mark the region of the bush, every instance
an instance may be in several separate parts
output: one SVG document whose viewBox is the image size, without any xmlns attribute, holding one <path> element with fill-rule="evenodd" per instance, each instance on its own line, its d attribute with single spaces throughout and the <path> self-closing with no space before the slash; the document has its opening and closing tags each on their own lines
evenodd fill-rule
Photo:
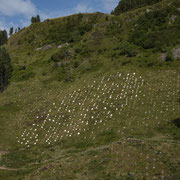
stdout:
<svg viewBox="0 0 180 180">
<path fill-rule="evenodd" d="M 66 59 L 70 58 L 72 54 L 71 54 L 70 50 L 66 47 L 63 48 L 58 51 L 58 52 L 51 56 L 51 60 L 54 62 L 59 62 L 65 59 Z"/>
<path fill-rule="evenodd" d="M 23 70 L 19 71 L 17 68 L 16 70 L 14 70 L 13 74 L 12 81 L 19 82 L 29 80 L 29 79 L 34 77 L 35 76 L 34 72 L 29 71 L 27 70 Z"/>
<path fill-rule="evenodd" d="M 11 76 L 12 72 L 11 60 L 9 54 L 7 53 L 5 48 L 0 48 L 0 91 L 1 91 L 8 85 L 8 81 Z"/>
<path fill-rule="evenodd" d="M 136 45 L 141 47 L 145 49 L 153 49 L 157 51 L 161 51 L 165 47 L 177 44 L 180 36 L 180 29 L 177 23 L 170 26 L 168 24 L 168 18 L 171 14 L 171 8 L 169 7 L 170 8 L 166 8 L 158 10 L 157 10 L 147 13 L 139 17 L 139 19 L 133 24 L 134 28 L 130 35 L 129 41 L 134 43 Z"/>
<path fill-rule="evenodd" d="M 139 8 L 147 5 L 151 5 L 159 2 L 162 0 L 121 0 L 118 5 L 115 9 L 116 10 L 112 11 L 112 14 L 116 15 L 120 15 L 120 14 L 129 10 Z"/>
<path fill-rule="evenodd" d="M 79 67 L 79 63 L 80 62 L 76 61 L 74 63 L 74 68 L 75 68 Z"/>
<path fill-rule="evenodd" d="M 122 42 L 119 48 L 120 50 L 120 55 L 127 55 L 127 57 L 135 57 L 138 53 L 135 46 L 127 42 Z"/>
<path fill-rule="evenodd" d="M 173 60 L 173 58 L 172 53 L 168 53 L 165 59 L 167 62 L 172 62 Z"/>
</svg>

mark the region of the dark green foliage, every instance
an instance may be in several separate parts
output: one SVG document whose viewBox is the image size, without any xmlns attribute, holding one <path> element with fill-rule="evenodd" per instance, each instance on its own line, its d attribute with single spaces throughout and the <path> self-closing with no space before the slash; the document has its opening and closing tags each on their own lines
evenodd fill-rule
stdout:
<svg viewBox="0 0 180 180">
<path fill-rule="evenodd" d="M 2 32 L 0 29 L 0 46 L 5 45 L 3 44 L 7 43 L 8 38 L 7 34 L 7 31 L 6 30 L 2 30 Z"/>
<path fill-rule="evenodd" d="M 95 23 L 96 23 L 97 16 L 92 16 L 88 18 L 87 17 L 88 23 L 85 21 L 84 21 L 82 13 L 77 16 L 70 16 L 65 20 L 60 23 L 50 23 L 49 28 L 49 32 L 46 36 L 46 40 L 49 42 L 55 42 L 56 44 L 61 43 L 65 43 L 70 42 L 68 43 L 78 42 L 85 33 L 90 31 Z"/>
<path fill-rule="evenodd" d="M 129 40 L 135 44 L 144 48 L 145 49 L 150 49 L 154 48 L 157 51 L 162 50 L 163 48 L 177 44 L 180 36 L 180 29 L 178 24 L 177 23 L 170 26 L 168 20 L 170 19 L 167 17 L 171 16 L 174 11 L 173 9 L 169 8 L 164 8 L 162 9 L 153 11 L 145 14 L 139 17 L 139 18 L 133 25 L 134 28 L 131 33 Z"/>
<path fill-rule="evenodd" d="M 35 74 L 31 71 L 27 70 L 29 69 L 25 70 L 15 69 L 13 73 L 13 78 L 12 76 L 13 81 L 18 82 L 29 80 L 29 79 L 34 77 Z"/>
<path fill-rule="evenodd" d="M 138 54 L 137 47 L 134 45 L 126 41 L 122 41 L 117 47 L 115 47 L 110 55 L 112 58 L 113 59 L 117 59 L 121 56 L 134 57 Z"/>
<path fill-rule="evenodd" d="M 41 22 L 40 17 L 38 14 L 36 17 L 32 17 L 31 20 L 32 25 L 34 23 L 36 23 Z"/>
<path fill-rule="evenodd" d="M 13 28 L 14 27 L 11 27 L 9 33 L 10 37 L 12 35 L 14 31 Z"/>
<path fill-rule="evenodd" d="M 120 14 L 129 10 L 139 8 L 147 5 L 151 5 L 159 2 L 162 0 L 121 0 L 118 5 L 115 9 L 115 10 L 110 13 L 112 14 L 117 15 L 121 15 Z"/>
<path fill-rule="evenodd" d="M 119 46 L 120 50 L 120 55 L 127 55 L 127 57 L 135 57 L 137 54 L 138 53 L 135 46 L 127 42 L 123 42 L 125 43 L 121 43 L 120 48 Z"/>
<path fill-rule="evenodd" d="M 8 84 L 8 80 L 11 76 L 12 69 L 11 65 L 11 61 L 9 55 L 6 51 L 5 48 L 0 48 L 0 91 L 2 91 Z"/>
<path fill-rule="evenodd" d="M 179 129 L 180 127 L 180 118 L 176 118 L 178 119 L 173 120 L 173 122 Z"/>
<path fill-rule="evenodd" d="M 168 62 L 172 62 L 173 60 L 173 56 L 171 52 L 170 51 L 167 55 L 165 60 Z"/>
<path fill-rule="evenodd" d="M 72 54 L 72 53 L 69 49 L 65 47 L 65 48 L 60 49 L 59 52 L 58 52 L 51 56 L 51 60 L 54 62 L 60 62 L 61 60 L 61 62 L 66 59 L 66 60 L 70 58 Z"/>
</svg>

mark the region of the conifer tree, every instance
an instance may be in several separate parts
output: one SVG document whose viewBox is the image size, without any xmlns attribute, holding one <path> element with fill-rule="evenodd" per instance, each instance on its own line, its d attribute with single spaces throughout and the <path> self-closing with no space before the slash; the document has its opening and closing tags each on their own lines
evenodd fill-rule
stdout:
<svg viewBox="0 0 180 180">
<path fill-rule="evenodd" d="M 41 22 L 40 17 L 41 16 L 37 15 L 36 20 L 36 22 Z"/>
<path fill-rule="evenodd" d="M 7 41 L 8 39 L 7 31 L 5 30 L 1 30 L 0 33 L 0 46 L 4 45 Z"/>
<path fill-rule="evenodd" d="M 36 23 L 41 22 L 40 17 L 38 14 L 36 17 L 32 17 L 31 20 L 32 25 L 34 23 Z"/>
<path fill-rule="evenodd" d="M 14 31 L 13 28 L 14 27 L 11 27 L 9 33 L 10 37 L 12 35 Z"/>
<path fill-rule="evenodd" d="M 10 57 L 5 48 L 1 48 L 0 46 L 0 92 L 2 92 L 4 88 L 8 85 L 8 80 L 11 76 L 12 69 Z"/>
</svg>

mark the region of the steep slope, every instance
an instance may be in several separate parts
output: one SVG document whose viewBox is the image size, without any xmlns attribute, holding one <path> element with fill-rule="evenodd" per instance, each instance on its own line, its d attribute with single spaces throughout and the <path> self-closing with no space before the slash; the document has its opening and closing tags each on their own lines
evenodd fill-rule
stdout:
<svg viewBox="0 0 180 180">
<path fill-rule="evenodd" d="M 137 9 L 141 7 L 146 7 L 148 5 L 152 5 L 161 1 L 163 0 L 121 0 L 118 5 L 114 10 L 113 12 L 112 10 L 112 14 L 117 15 L 119 15 L 127 11 Z"/>
<path fill-rule="evenodd" d="M 162 2 L 123 13 L 119 17 L 100 13 L 86 14 L 79 14 L 50 20 L 40 23 L 35 23 L 12 36 L 5 47 L 11 56 L 13 71 L 8 89 L 0 95 L 0 138 L 0 160 L 0 179 L 109 179 L 178 179 L 180 170 L 179 163 L 180 158 L 179 149 L 180 132 L 179 127 L 180 107 L 180 60 L 172 56 L 174 47 L 179 47 L 179 11 L 175 1 L 162 1 Z M 166 59 L 161 59 L 162 53 L 167 53 Z M 136 33 L 142 34 L 137 37 Z M 147 12 L 148 8 L 152 10 Z"/>
</svg>

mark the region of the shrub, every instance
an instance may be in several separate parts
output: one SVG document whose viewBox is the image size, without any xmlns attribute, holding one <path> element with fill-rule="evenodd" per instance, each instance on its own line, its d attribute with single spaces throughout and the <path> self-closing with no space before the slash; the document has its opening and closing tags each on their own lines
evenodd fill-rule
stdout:
<svg viewBox="0 0 180 180">
<path fill-rule="evenodd" d="M 148 5 L 151 5 L 161 1 L 162 0 L 121 0 L 118 5 L 115 9 L 115 10 L 111 12 L 112 14 L 116 15 L 120 15 L 120 14 L 129 10 L 134 9 Z"/>
<path fill-rule="evenodd" d="M 71 57 L 72 54 L 71 54 L 70 50 L 66 47 L 63 48 L 58 51 L 58 52 L 51 56 L 51 60 L 54 62 L 59 62 L 63 60 L 63 59 L 67 59 Z"/>
<path fill-rule="evenodd" d="M 9 54 L 7 53 L 5 48 L 0 48 L 0 91 L 1 91 L 8 85 L 8 81 L 11 76 L 12 72 L 11 60 Z"/>
<path fill-rule="evenodd" d="M 119 48 L 120 50 L 120 55 L 127 55 L 127 57 L 135 57 L 137 54 L 138 53 L 135 46 L 127 42 L 122 42 Z"/>
<path fill-rule="evenodd" d="M 168 62 L 172 62 L 173 60 L 173 58 L 172 53 L 169 52 L 166 57 L 165 60 Z"/>
<path fill-rule="evenodd" d="M 74 68 L 75 68 L 79 67 L 79 63 L 80 62 L 76 61 L 74 63 Z"/>
<path fill-rule="evenodd" d="M 171 12 L 170 8 L 164 8 L 162 9 L 153 11 L 140 16 L 138 20 L 134 22 L 133 27 L 134 25 L 134 28 L 131 32 L 130 36 L 129 37 L 129 41 L 134 43 L 136 45 L 141 47 L 145 49 L 153 49 L 157 51 L 161 51 L 165 47 L 177 44 L 180 36 L 180 29 L 177 24 L 174 24 L 170 26 L 168 24 L 168 18 L 171 13 Z"/>
</svg>

